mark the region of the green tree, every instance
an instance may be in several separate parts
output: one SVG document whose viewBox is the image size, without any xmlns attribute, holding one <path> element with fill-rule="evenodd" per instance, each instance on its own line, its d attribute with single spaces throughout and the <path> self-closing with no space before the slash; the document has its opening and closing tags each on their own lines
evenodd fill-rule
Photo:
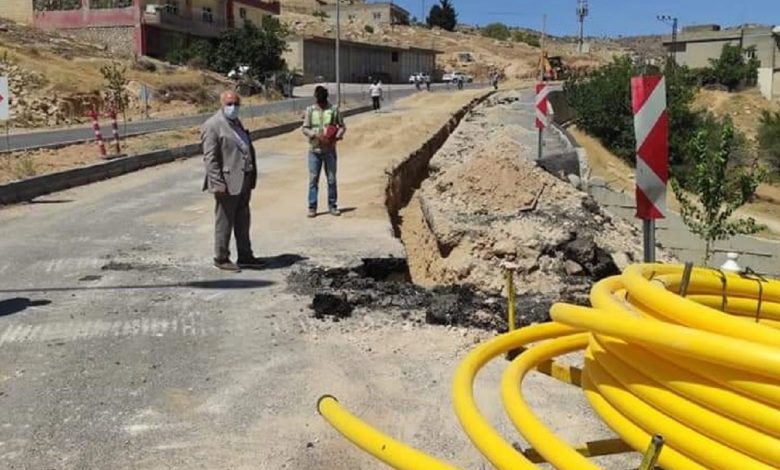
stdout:
<svg viewBox="0 0 780 470">
<path fill-rule="evenodd" d="M 249 74 L 253 77 L 261 80 L 278 71 L 284 70 L 286 65 L 282 55 L 287 46 L 283 38 L 287 35 L 287 30 L 277 19 L 269 15 L 264 17 L 262 27 L 258 27 L 248 21 L 240 28 L 230 28 L 222 34 L 214 51 L 214 55 L 211 65 L 212 69 L 222 73 L 226 73 L 242 64 L 250 67 Z"/>
<path fill-rule="evenodd" d="M 128 81 L 126 74 L 127 67 L 117 62 L 112 62 L 109 64 L 101 66 L 100 71 L 105 81 L 105 92 L 106 102 L 110 111 L 125 115 L 129 100 L 127 89 Z"/>
<path fill-rule="evenodd" d="M 440 4 L 434 5 L 430 10 L 429 15 L 426 21 L 429 27 L 439 27 L 448 31 L 453 31 L 457 23 L 457 13 L 452 4 L 451 0 L 440 0 Z"/>
<path fill-rule="evenodd" d="M 758 131 L 758 143 L 762 158 L 770 164 L 772 169 L 772 176 L 777 177 L 780 172 L 780 112 L 772 112 L 765 110 L 762 114 Z"/>
<path fill-rule="evenodd" d="M 503 41 L 508 39 L 511 37 L 511 33 L 508 27 L 504 24 L 499 22 L 494 22 L 496 23 L 491 23 L 482 28 L 481 33 L 483 36 Z"/>
<path fill-rule="evenodd" d="M 688 179 L 688 189 L 692 194 L 686 192 L 676 178 L 672 178 L 671 182 L 673 190 L 680 204 L 682 219 L 692 232 L 705 241 L 705 264 L 710 261 L 716 241 L 725 240 L 736 235 L 757 233 L 761 228 L 754 219 L 732 219 L 733 213 L 750 199 L 765 176 L 764 172 L 755 165 L 749 167 L 733 162 L 740 153 L 740 141 L 734 131 L 733 125 L 728 121 L 723 124 L 720 134 L 715 136 L 710 130 L 699 130 L 691 143 L 693 161 L 692 172 Z M 711 141 L 717 142 L 714 150 Z"/>
<path fill-rule="evenodd" d="M 754 83 L 757 79 L 760 62 L 755 56 L 755 47 L 744 49 L 739 45 L 735 45 L 725 44 L 718 59 L 710 59 L 712 75 L 719 83 L 725 86 L 731 91 L 739 87 L 743 82 L 748 83 Z M 751 59 L 745 57 L 750 55 Z"/>
</svg>

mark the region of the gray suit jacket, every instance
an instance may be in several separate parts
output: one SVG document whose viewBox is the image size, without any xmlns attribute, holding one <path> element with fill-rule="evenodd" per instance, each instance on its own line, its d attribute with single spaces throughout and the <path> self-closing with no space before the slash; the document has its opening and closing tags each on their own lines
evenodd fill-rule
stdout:
<svg viewBox="0 0 780 470">
<path fill-rule="evenodd" d="M 244 180 L 244 156 L 248 154 L 251 158 L 253 170 L 250 176 L 250 190 L 256 186 L 257 174 L 256 154 L 253 145 L 246 146 L 233 128 L 221 109 L 217 113 L 206 121 L 201 128 L 201 140 L 206 172 L 203 189 L 212 193 L 224 191 L 231 195 L 237 195 L 241 193 Z M 241 131 L 246 132 L 242 124 L 237 120 L 237 126 Z"/>
</svg>

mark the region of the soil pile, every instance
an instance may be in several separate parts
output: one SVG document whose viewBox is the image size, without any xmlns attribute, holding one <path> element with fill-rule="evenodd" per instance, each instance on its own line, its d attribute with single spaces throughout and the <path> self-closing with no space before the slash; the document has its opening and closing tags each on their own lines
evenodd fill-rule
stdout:
<svg viewBox="0 0 780 470">
<path fill-rule="evenodd" d="M 485 292 L 500 294 L 505 286 L 503 271 L 507 268 L 515 270 L 517 290 L 521 296 L 548 296 L 557 300 L 587 302 L 587 294 L 594 281 L 619 272 L 621 266 L 641 258 L 641 239 L 638 229 L 602 211 L 592 198 L 569 183 L 555 177 L 525 158 L 535 152 L 535 132 L 515 110 L 519 94 L 512 92 L 498 95 L 479 106 L 460 126 L 431 161 L 431 173 L 402 214 L 401 234 L 408 256 L 413 281 L 424 286 L 469 284 Z"/>
</svg>

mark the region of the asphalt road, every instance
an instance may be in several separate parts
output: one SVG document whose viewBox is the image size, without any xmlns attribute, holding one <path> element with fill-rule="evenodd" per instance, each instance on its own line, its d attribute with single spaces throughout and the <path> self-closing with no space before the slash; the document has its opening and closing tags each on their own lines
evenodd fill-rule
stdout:
<svg viewBox="0 0 780 470">
<path fill-rule="evenodd" d="M 288 292 L 285 279 L 290 270 L 306 265 L 339 266 L 365 257 L 404 256 L 400 242 L 393 237 L 383 204 L 386 166 L 392 157 L 374 158 L 362 152 L 344 152 L 340 164 L 342 203 L 354 206 L 341 217 L 305 218 L 306 141 L 298 132 L 258 142 L 260 186 L 253 196 L 253 239 L 256 255 L 270 258 L 269 269 L 231 274 L 210 267 L 213 223 L 213 200 L 199 191 L 203 175 L 202 162 L 195 157 L 40 198 L 35 203 L 0 209 L 0 468 L 5 470 L 202 469 L 376 469 L 376 463 L 338 436 L 314 411 L 320 393 L 334 393 L 353 403 L 371 403 L 380 389 L 402 401 L 406 396 L 446 396 L 450 372 L 454 367 L 453 342 L 461 348 L 474 343 L 470 336 L 449 335 L 434 327 L 402 327 L 378 316 L 350 323 L 362 331 L 358 336 L 338 330 L 339 325 L 312 319 L 308 306 L 312 298 Z M 409 421 L 409 428 L 439 441 L 440 414 L 447 417 L 445 444 L 475 457 L 446 406 L 432 413 L 419 403 L 411 408 L 416 418 Z M 353 142 L 379 122 L 397 122 L 420 129 L 408 105 L 396 111 L 389 105 L 381 116 L 368 113 L 348 119 Z M 429 128 L 415 130 L 415 137 L 383 149 L 397 151 L 399 159 L 423 142 Z M 431 129 L 442 125 L 451 115 L 448 107 L 427 124 Z M 426 375 L 399 390 L 395 385 L 401 376 L 418 376 L 423 370 Z M 395 413 L 388 413 L 379 424 L 395 422 Z M 387 405 L 411 409 L 405 401 Z M 423 107 L 416 116 L 434 112 Z M 281 155 L 282 144 L 293 150 Z"/>
<path fill-rule="evenodd" d="M 7 139 L 0 136 L 0 153 L 12 151 L 30 150 L 43 147 L 50 147 L 93 140 L 94 132 L 91 126 L 76 127 L 11 134 Z M 123 136 L 139 135 L 176 129 L 198 126 L 207 120 L 214 113 L 204 113 L 189 116 L 159 119 L 154 119 L 129 122 L 120 126 L 120 130 Z M 302 108 L 312 102 L 312 98 L 307 96 L 266 104 L 245 107 L 242 111 L 242 116 L 250 116 L 255 117 L 291 111 Z M 363 85 L 343 84 L 343 97 L 344 101 L 360 101 L 367 100 L 366 94 L 362 89 Z M 385 87 L 393 99 L 408 96 L 417 91 L 410 85 L 393 85 Z M 438 90 L 448 89 L 445 84 L 436 84 L 433 89 Z M 308 86 L 299 90 L 299 94 L 307 91 L 312 87 Z"/>
</svg>

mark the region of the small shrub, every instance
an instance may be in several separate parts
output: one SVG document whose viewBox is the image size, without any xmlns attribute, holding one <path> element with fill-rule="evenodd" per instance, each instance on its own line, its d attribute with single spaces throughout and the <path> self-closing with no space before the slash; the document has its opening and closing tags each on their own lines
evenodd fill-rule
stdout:
<svg viewBox="0 0 780 470">
<path fill-rule="evenodd" d="M 520 42 L 525 43 L 533 47 L 540 47 L 541 45 L 540 39 L 539 35 L 519 30 L 515 30 L 512 35 L 512 40 L 516 42 Z"/>
<path fill-rule="evenodd" d="M 369 25 L 365 25 L 364 27 L 364 31 L 367 33 L 372 34 L 374 33 L 374 29 L 373 26 Z"/>
<path fill-rule="evenodd" d="M 507 40 L 511 37 L 511 33 L 509 29 L 505 24 L 496 22 L 487 25 L 481 30 L 481 34 L 486 37 L 502 41 Z"/>
<path fill-rule="evenodd" d="M 36 175 L 37 171 L 35 163 L 33 159 L 30 155 L 23 155 L 18 158 L 15 165 L 14 170 L 14 174 L 15 178 L 20 179 L 28 178 Z"/>
<path fill-rule="evenodd" d="M 317 10 L 311 15 L 319 19 L 323 22 L 330 17 L 326 12 L 321 10 Z"/>
</svg>

